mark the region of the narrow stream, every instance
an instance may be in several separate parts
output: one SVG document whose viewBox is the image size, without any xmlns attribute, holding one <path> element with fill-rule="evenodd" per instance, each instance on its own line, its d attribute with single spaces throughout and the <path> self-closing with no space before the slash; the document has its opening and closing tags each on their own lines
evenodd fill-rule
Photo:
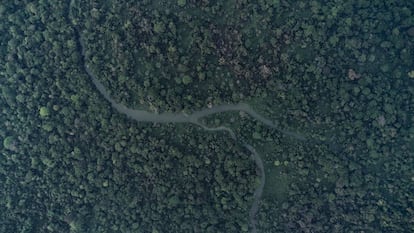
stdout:
<svg viewBox="0 0 414 233">
<path fill-rule="evenodd" d="M 258 113 L 249 105 L 245 103 L 233 104 L 226 104 L 215 106 L 197 111 L 190 114 L 180 113 L 160 113 L 162 114 L 152 113 L 147 111 L 131 109 L 117 102 L 112 98 L 107 90 L 92 71 L 87 63 L 86 46 L 77 26 L 74 22 L 71 16 L 71 12 L 73 8 L 73 0 L 71 0 L 69 8 L 69 20 L 75 30 L 82 61 L 85 70 L 96 88 L 102 95 L 118 112 L 126 115 L 130 118 L 137 121 L 142 122 L 167 123 L 189 123 L 197 125 L 207 131 L 225 131 L 229 133 L 232 139 L 236 141 L 238 140 L 233 130 L 223 126 L 211 128 L 200 123 L 200 119 L 213 114 L 231 111 L 241 111 L 246 113 L 254 119 L 275 130 L 283 134 L 300 141 L 306 141 L 308 140 L 304 135 L 299 133 L 281 129 L 272 121 L 264 117 Z M 242 142 L 243 146 L 250 151 L 251 156 L 260 172 L 260 183 L 254 192 L 253 202 L 249 212 L 249 221 L 251 232 L 257 233 L 257 215 L 259 208 L 259 204 L 263 191 L 265 183 L 265 173 L 263 161 L 260 156 L 256 151 L 254 147 L 246 143 Z"/>
<path fill-rule="evenodd" d="M 118 112 L 126 115 L 132 119 L 141 122 L 168 123 L 191 123 L 199 126 L 207 131 L 227 131 L 236 142 L 237 138 L 233 130 L 225 126 L 221 126 L 212 128 L 204 125 L 198 121 L 202 118 L 217 113 L 231 111 L 242 111 L 247 113 L 254 118 L 275 129 L 285 134 L 293 137 L 299 140 L 305 140 L 304 136 L 299 134 L 280 130 L 269 120 L 264 118 L 258 114 L 247 104 L 221 105 L 195 112 L 189 115 L 182 113 L 164 113 L 160 114 L 152 113 L 142 110 L 131 109 L 117 102 L 111 98 L 108 92 L 103 85 L 92 72 L 86 63 L 84 65 L 85 70 L 98 90 L 104 97 Z M 251 152 L 251 156 L 260 172 L 260 184 L 256 189 L 254 193 L 253 202 L 249 212 L 249 221 L 252 233 L 257 233 L 257 221 L 256 217 L 259 207 L 259 202 L 263 192 L 265 181 L 265 171 L 263 162 L 260 156 L 251 145 L 243 142 L 243 146 Z M 83 41 L 82 44 L 82 50 L 84 50 Z"/>
</svg>

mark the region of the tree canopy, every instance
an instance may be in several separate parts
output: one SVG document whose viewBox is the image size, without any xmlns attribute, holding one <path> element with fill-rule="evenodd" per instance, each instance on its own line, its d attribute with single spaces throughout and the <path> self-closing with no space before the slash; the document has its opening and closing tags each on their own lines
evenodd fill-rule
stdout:
<svg viewBox="0 0 414 233">
<path fill-rule="evenodd" d="M 254 232 L 249 216 L 260 179 L 259 169 L 246 145 L 252 145 L 263 160 L 266 179 L 263 196 L 259 201 L 256 232 L 413 232 L 414 204 L 414 84 L 413 73 L 414 1 L 266 1 L 203 1 L 181 0 L 174 1 L 124 0 L 98 1 L 28 1 L 1 1 L 0 6 L 0 141 L 0 232 Z M 157 113 L 189 113 L 223 104 L 247 103 L 285 132 L 272 128 L 243 112 L 234 111 L 218 113 L 201 119 L 199 124 L 137 122 L 116 111 L 98 90 L 85 67 L 92 71 L 117 103 L 132 109 L 142 109 Z M 236 137 L 225 131 L 209 131 L 200 126 L 231 128 Z"/>
</svg>

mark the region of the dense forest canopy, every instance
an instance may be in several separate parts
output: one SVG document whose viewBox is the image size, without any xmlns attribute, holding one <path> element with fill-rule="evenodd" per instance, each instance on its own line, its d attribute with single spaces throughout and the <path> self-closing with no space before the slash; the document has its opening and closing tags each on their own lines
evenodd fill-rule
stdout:
<svg viewBox="0 0 414 233">
<path fill-rule="evenodd" d="M 414 232 L 414 1 L 338 1 L 232 0 L 224 1 L 202 0 L 177 0 L 37 1 L 1 1 L 0 9 L 0 149 L 0 232 L 151 232 Z M 91 74 L 103 85 L 113 100 L 129 109 L 140 109 L 156 114 L 190 114 L 225 104 L 248 104 L 264 119 L 269 119 L 275 127 L 243 111 L 222 112 L 203 117 L 198 124 L 140 122 L 120 113 L 96 87 Z M 264 165 L 264 176 L 252 156 L 252 152 L 246 144 L 254 148 Z M 259 201 L 256 195 L 261 183 L 265 186 Z M 257 213 L 251 214 L 256 199 L 259 203 Z M 206 130 L 208 126 L 225 128 L 230 130 Z"/>
</svg>

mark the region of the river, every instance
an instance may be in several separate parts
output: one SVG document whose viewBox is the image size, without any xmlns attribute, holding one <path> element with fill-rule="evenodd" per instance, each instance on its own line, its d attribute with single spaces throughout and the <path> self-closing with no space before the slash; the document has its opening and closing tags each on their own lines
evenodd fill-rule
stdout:
<svg viewBox="0 0 414 233">
<path fill-rule="evenodd" d="M 87 63 L 86 47 L 78 26 L 75 24 L 69 11 L 69 19 L 76 33 L 77 41 L 80 51 L 84 69 L 96 88 L 102 95 L 112 106 L 116 110 L 120 113 L 123 114 L 136 121 L 143 122 L 166 123 L 188 123 L 197 125 L 207 131 L 224 131 L 228 132 L 233 140 L 238 140 L 234 131 L 230 128 L 222 126 L 211 128 L 200 123 L 200 119 L 210 115 L 224 112 L 235 111 L 244 112 L 251 116 L 252 118 L 281 133 L 300 141 L 307 141 L 306 136 L 300 133 L 290 131 L 279 128 L 273 121 L 259 114 L 247 103 L 227 104 L 219 105 L 197 111 L 190 114 L 180 113 L 154 113 L 143 110 L 137 110 L 126 107 L 126 106 L 116 102 L 110 95 L 108 91 L 91 69 Z M 252 233 L 257 233 L 257 214 L 259 210 L 259 203 L 262 196 L 266 178 L 263 161 L 261 157 L 252 145 L 242 142 L 243 146 L 250 151 L 252 159 L 253 159 L 260 173 L 260 183 L 254 192 L 253 201 L 249 211 L 249 224 Z M 70 11 L 72 10 L 73 0 L 70 2 Z"/>
</svg>

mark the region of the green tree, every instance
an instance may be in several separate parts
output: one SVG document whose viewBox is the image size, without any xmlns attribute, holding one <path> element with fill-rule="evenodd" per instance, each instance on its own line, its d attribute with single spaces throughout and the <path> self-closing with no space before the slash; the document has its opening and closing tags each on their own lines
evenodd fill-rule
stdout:
<svg viewBox="0 0 414 233">
<path fill-rule="evenodd" d="M 184 75 L 182 79 L 182 82 L 186 85 L 190 84 L 192 82 L 192 78 L 188 75 Z"/>
<path fill-rule="evenodd" d="M 177 4 L 181 7 L 182 7 L 186 5 L 186 0 L 177 0 Z"/>
<path fill-rule="evenodd" d="M 46 107 L 42 107 L 39 109 L 39 113 L 41 117 L 45 117 L 49 116 L 50 112 L 48 108 Z"/>
<path fill-rule="evenodd" d="M 4 148 L 11 150 L 15 150 L 16 146 L 15 148 L 16 141 L 14 137 L 13 136 L 9 136 L 7 137 L 3 140 L 3 144 Z"/>
</svg>

